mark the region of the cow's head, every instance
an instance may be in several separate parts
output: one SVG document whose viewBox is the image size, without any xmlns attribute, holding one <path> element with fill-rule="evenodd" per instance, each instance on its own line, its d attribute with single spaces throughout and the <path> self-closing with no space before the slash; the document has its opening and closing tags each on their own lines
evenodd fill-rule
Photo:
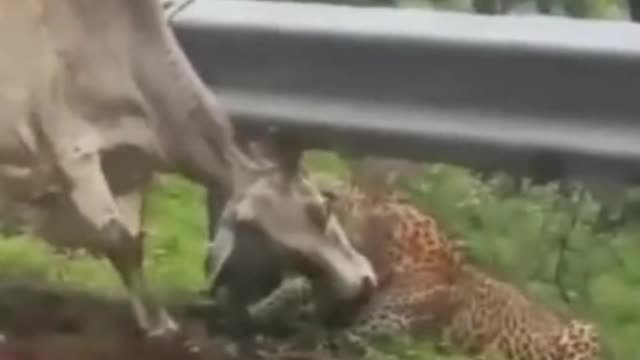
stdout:
<svg viewBox="0 0 640 360">
<path fill-rule="evenodd" d="M 256 227 L 283 253 L 296 264 L 299 270 L 317 281 L 337 299 L 346 300 L 367 297 L 377 284 L 377 279 L 369 261 L 354 249 L 337 217 L 333 213 L 330 205 L 313 183 L 309 181 L 299 166 L 301 151 L 282 151 L 282 147 L 263 141 L 252 145 L 252 161 L 255 165 L 251 171 L 244 167 L 240 170 L 235 170 L 233 195 L 222 212 L 213 242 L 224 241 L 229 242 L 229 237 L 235 236 L 234 228 L 243 224 Z"/>
</svg>

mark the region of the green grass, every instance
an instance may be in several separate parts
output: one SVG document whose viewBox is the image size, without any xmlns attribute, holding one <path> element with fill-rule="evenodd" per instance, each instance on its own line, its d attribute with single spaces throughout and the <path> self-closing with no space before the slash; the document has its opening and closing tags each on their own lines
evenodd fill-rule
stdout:
<svg viewBox="0 0 640 360">
<path fill-rule="evenodd" d="M 570 198 L 560 195 L 557 185 L 535 186 L 519 183 L 508 177 L 498 176 L 483 182 L 469 169 L 437 164 L 425 167 L 423 176 L 412 180 L 407 186 L 416 203 L 435 215 L 449 231 L 468 242 L 474 260 L 499 276 L 520 286 L 541 301 L 560 308 L 570 307 L 574 313 L 598 323 L 615 359 L 634 359 L 640 356 L 640 282 L 640 222 L 629 220 L 607 230 L 602 230 L 598 221 L 599 204 L 586 193 Z M 204 248 L 206 243 L 206 220 L 203 189 L 177 177 L 163 176 L 158 178 L 149 192 L 146 206 L 145 227 L 148 232 L 145 267 L 153 287 L 165 300 L 188 297 L 205 286 L 203 267 Z M 86 290 L 110 296 L 123 296 L 122 286 L 107 262 L 77 252 L 72 255 L 55 252 L 43 242 L 23 236 L 3 239 L 0 243 L 0 277 L 15 278 Z M 389 359 L 456 359 L 436 356 L 430 343 L 396 339 L 382 348 Z M 314 152 L 307 155 L 307 165 L 313 172 L 346 178 L 349 174 L 348 165 L 329 153 Z M 628 202 L 632 206 L 635 200 L 630 195 Z"/>
<path fill-rule="evenodd" d="M 177 176 L 159 176 L 147 194 L 145 206 L 145 228 L 148 234 L 145 243 L 145 269 L 152 287 L 163 298 L 173 300 L 193 293 L 205 286 L 203 273 L 204 249 L 206 242 L 206 218 L 204 198 L 205 194 L 203 189 Z M 119 279 L 106 259 L 100 259 L 89 256 L 82 250 L 72 251 L 58 251 L 43 241 L 27 236 L 15 236 L 2 239 L 0 243 L 0 276 L 21 281 L 47 282 L 55 286 L 83 289 L 101 294 L 118 297 L 125 296 Z"/>
</svg>

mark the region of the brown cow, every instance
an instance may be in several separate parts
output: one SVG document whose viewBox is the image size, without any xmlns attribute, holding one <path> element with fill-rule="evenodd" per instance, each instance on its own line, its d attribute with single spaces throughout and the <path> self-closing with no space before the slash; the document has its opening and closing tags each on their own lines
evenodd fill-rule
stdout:
<svg viewBox="0 0 640 360">
<path fill-rule="evenodd" d="M 233 141 L 233 130 L 227 117 L 193 69 L 164 20 L 158 0 L 0 0 L 0 189 L 14 201 L 29 201 L 44 210 L 43 236 L 52 242 L 84 246 L 107 255 L 126 286 L 138 325 L 150 335 L 171 334 L 179 328 L 149 292 L 141 267 L 143 256 L 141 222 L 142 192 L 155 171 L 178 172 L 205 186 L 221 186 L 232 195 L 226 210 L 226 223 L 246 222 L 259 227 L 279 246 L 332 275 L 342 296 L 359 296 L 376 281 L 369 263 L 350 246 L 341 227 L 327 211 L 318 192 L 297 173 L 298 156 L 275 158 L 274 164 L 260 166 L 242 153 Z M 234 236 L 223 226 L 219 237 Z"/>
</svg>

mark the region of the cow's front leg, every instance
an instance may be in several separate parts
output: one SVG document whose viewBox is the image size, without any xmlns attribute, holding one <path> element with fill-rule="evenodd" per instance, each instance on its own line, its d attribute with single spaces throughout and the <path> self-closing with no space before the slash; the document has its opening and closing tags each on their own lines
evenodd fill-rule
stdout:
<svg viewBox="0 0 640 360">
<path fill-rule="evenodd" d="M 143 251 L 140 227 L 141 209 L 141 193 L 137 190 L 115 199 L 109 187 L 101 166 L 100 156 L 94 138 L 87 135 L 62 144 L 58 149 L 59 168 L 68 181 L 70 199 L 79 214 L 95 232 L 100 246 L 117 270 L 129 292 L 131 302 L 136 320 L 141 329 L 150 335 L 163 335 L 177 330 L 177 326 L 160 306 L 154 300 L 147 288 L 142 269 Z"/>
<path fill-rule="evenodd" d="M 129 296 L 133 312 L 138 323 L 146 331 L 149 336 L 161 336 L 174 334 L 179 330 L 178 326 L 163 307 L 156 301 L 149 289 L 143 271 L 143 261 L 144 257 L 143 248 L 144 233 L 141 229 L 142 201 L 142 192 L 137 190 L 124 195 L 118 196 L 116 200 L 122 216 L 127 233 L 122 235 L 128 244 L 114 248 L 109 257 L 112 263 L 117 270 L 129 292 Z M 135 234 L 132 238 L 129 234 Z"/>
</svg>

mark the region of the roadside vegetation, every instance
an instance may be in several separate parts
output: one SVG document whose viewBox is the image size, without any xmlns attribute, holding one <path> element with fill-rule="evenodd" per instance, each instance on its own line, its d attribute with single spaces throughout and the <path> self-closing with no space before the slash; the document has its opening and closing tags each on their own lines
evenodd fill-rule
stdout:
<svg viewBox="0 0 640 360">
<path fill-rule="evenodd" d="M 598 324 L 615 359 L 633 359 L 640 355 L 640 264 L 640 223 L 631 216 L 625 216 L 612 225 L 602 215 L 602 206 L 585 190 L 575 186 L 568 190 L 555 183 L 534 186 L 525 181 L 498 174 L 483 179 L 468 169 L 442 164 L 425 165 L 421 175 L 412 177 L 403 187 L 409 191 L 415 203 L 436 216 L 448 230 L 469 244 L 473 260 L 502 279 L 515 284 L 538 300 L 560 309 L 566 309 Z M 156 179 L 146 204 L 147 260 L 145 265 L 154 288 L 168 302 L 195 300 L 197 291 L 206 287 L 202 265 L 206 240 L 206 218 L 203 189 L 181 178 L 164 176 Z M 124 294 L 119 280 L 107 262 L 80 252 L 62 252 L 25 234 L 5 237 L 0 243 L 0 277 L 86 291 L 104 296 L 122 298 Z M 394 339 L 380 348 L 392 359 L 438 359 L 429 342 L 413 342 L 406 339 Z M 344 179 L 349 176 L 349 165 L 330 153 L 316 152 L 307 156 L 307 167 L 315 173 Z M 624 213 L 632 213 L 640 204 L 637 190 L 629 189 L 624 202 Z"/>
</svg>

